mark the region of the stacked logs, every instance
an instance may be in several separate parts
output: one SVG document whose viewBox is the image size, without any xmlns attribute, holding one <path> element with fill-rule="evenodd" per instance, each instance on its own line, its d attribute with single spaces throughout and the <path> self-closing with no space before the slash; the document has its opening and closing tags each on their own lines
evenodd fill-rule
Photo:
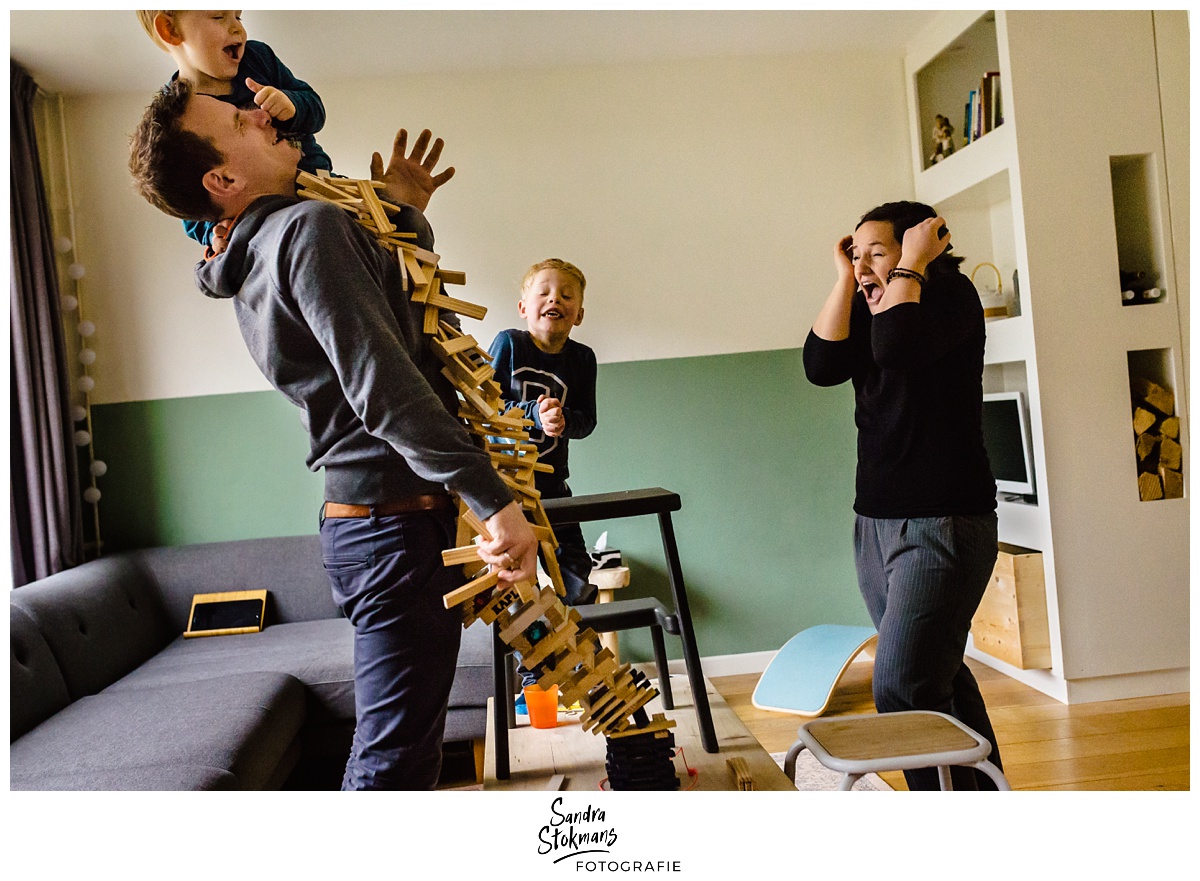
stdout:
<svg viewBox="0 0 1200 881">
<path fill-rule="evenodd" d="M 676 724 L 659 713 L 648 721 L 643 706 L 658 694 L 645 678 L 627 664 L 620 665 L 591 628 L 580 628 L 580 614 L 561 603 L 565 590 L 555 558 L 557 542 L 533 481 L 536 473 L 553 469 L 541 463 L 528 431 L 533 425 L 516 406 L 505 410 L 488 353 L 459 328 L 458 315 L 482 320 L 487 308 L 445 295 L 444 285 L 466 283 L 465 273 L 440 269 L 438 255 L 412 244 L 413 234 L 398 232 L 387 216 L 399 209 L 378 199 L 379 182 L 311 175 L 301 171 L 297 178 L 298 197 L 332 203 L 351 214 L 398 262 L 404 291 L 424 307 L 424 332 L 429 336 L 431 349 L 444 366 L 442 372 L 460 396 L 459 417 L 490 455 L 492 463 L 531 523 L 551 585 L 544 589 L 533 579 L 510 585 L 500 583 L 497 573 L 483 566 L 475 539 L 491 540 L 486 527 L 460 499 L 456 547 L 442 552 L 444 566 L 462 565 L 469 582 L 442 598 L 446 608 L 460 607 L 464 628 L 477 621 L 497 625 L 502 641 L 521 653 L 523 665 L 534 673 L 543 689 L 557 684 L 561 700 L 568 706 L 578 701 L 582 708 L 581 727 L 610 737 L 664 731 Z"/>
<path fill-rule="evenodd" d="M 1149 380 L 1138 378 L 1131 381 L 1131 390 L 1136 453 L 1138 466 L 1138 485 L 1140 500 L 1145 501 L 1183 497 L 1182 450 L 1180 442 L 1180 419 L 1175 413 L 1175 399 L 1171 391 Z"/>
</svg>

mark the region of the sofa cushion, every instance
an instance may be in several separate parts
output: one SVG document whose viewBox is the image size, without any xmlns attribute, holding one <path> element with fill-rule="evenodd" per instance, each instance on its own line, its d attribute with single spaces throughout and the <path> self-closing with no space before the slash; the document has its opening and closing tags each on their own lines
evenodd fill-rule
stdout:
<svg viewBox="0 0 1200 881">
<path fill-rule="evenodd" d="M 306 686 L 309 694 L 309 724 L 322 724 L 331 720 L 353 720 L 355 716 L 353 673 L 353 630 L 347 618 L 271 625 L 256 633 L 190 638 L 178 637 L 162 651 L 108 688 L 105 693 L 123 692 L 135 689 L 158 687 L 253 671 L 284 673 L 294 676 Z"/>
<path fill-rule="evenodd" d="M 267 625 L 341 617 L 341 612 L 333 601 L 330 583 L 323 566 L 319 534 L 142 549 L 128 554 L 148 573 L 161 595 L 175 635 L 186 629 L 192 598 L 194 594 L 257 589 L 268 589 Z"/>
<path fill-rule="evenodd" d="M 69 704 L 70 698 L 65 681 L 50 649 L 32 619 L 25 611 L 10 603 L 10 741 L 20 736 Z"/>
<path fill-rule="evenodd" d="M 99 559 L 13 590 L 9 602 L 25 611 L 34 621 L 58 663 L 72 700 L 93 694 L 125 675 L 159 651 L 169 642 L 172 634 L 156 590 L 144 573 L 128 558 L 115 557 Z"/>
<path fill-rule="evenodd" d="M 318 725 L 334 720 L 355 720 L 353 653 L 353 630 L 347 618 L 269 625 L 262 632 L 197 638 L 177 638 L 161 652 L 111 686 L 106 691 L 153 687 L 248 671 L 286 672 L 300 679 L 309 690 L 309 724 Z M 449 703 L 450 708 L 483 708 L 492 690 L 492 637 L 491 630 L 478 623 L 464 631 Z"/>
<path fill-rule="evenodd" d="M 279 764 L 286 758 L 294 759 L 294 744 L 304 719 L 304 688 L 296 678 L 278 673 L 249 673 L 241 675 L 100 694 L 79 699 L 10 744 L 10 784 L 12 789 L 41 789 L 71 781 L 70 789 L 95 789 L 113 785 L 114 773 L 128 769 L 149 789 L 157 767 L 167 785 L 192 789 L 192 783 L 179 778 L 189 768 L 196 773 L 195 786 L 213 782 L 212 768 L 234 775 L 238 789 L 261 789 L 279 777 Z"/>
<path fill-rule="evenodd" d="M 482 707 L 476 706 L 452 708 L 448 711 L 443 737 L 444 742 L 477 740 L 485 738 L 488 716 L 486 705 Z"/>
<path fill-rule="evenodd" d="M 478 622 L 463 630 L 456 672 L 449 703 L 449 707 L 485 707 L 487 698 L 493 693 L 493 634 L 490 628 Z"/>
<path fill-rule="evenodd" d="M 226 770 L 201 765 L 179 764 L 175 765 L 154 765 L 106 770 L 93 768 L 82 778 L 77 772 L 47 773 L 32 781 L 13 771 L 12 790 L 33 789 L 48 791 L 176 791 L 199 790 L 239 790 L 238 778 Z"/>
</svg>

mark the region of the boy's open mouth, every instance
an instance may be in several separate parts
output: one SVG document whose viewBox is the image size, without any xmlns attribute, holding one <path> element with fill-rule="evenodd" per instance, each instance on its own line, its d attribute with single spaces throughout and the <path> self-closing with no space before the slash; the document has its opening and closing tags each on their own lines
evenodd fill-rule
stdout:
<svg viewBox="0 0 1200 881">
<path fill-rule="evenodd" d="M 228 57 L 235 62 L 239 63 L 243 48 L 243 43 L 235 43 L 225 47 L 223 50 Z"/>
<path fill-rule="evenodd" d="M 559 319 L 563 317 L 561 312 L 556 309 L 549 309 L 542 313 L 543 317 L 554 319 Z"/>
</svg>

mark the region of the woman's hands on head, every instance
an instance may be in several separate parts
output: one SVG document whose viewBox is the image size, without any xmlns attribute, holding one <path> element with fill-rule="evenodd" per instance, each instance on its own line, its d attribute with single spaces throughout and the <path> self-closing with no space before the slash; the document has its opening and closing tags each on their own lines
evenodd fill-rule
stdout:
<svg viewBox="0 0 1200 881">
<path fill-rule="evenodd" d="M 847 235 L 839 239 L 835 248 L 834 258 L 835 266 L 838 272 L 839 280 L 843 280 L 853 277 L 854 272 L 851 257 L 853 246 L 853 236 Z"/>
<path fill-rule="evenodd" d="M 937 216 L 923 221 L 906 230 L 903 237 L 901 257 L 898 266 L 923 273 L 928 265 L 949 247 L 951 237 L 944 218 Z"/>
</svg>

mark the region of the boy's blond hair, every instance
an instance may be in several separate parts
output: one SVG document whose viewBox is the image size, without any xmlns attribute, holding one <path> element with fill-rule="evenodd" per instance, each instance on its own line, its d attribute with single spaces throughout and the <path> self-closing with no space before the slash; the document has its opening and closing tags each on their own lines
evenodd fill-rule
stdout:
<svg viewBox="0 0 1200 881">
<path fill-rule="evenodd" d="M 572 276 L 579 282 L 581 297 L 586 287 L 586 280 L 582 271 L 569 262 L 556 258 L 550 258 L 534 264 L 526 272 L 521 283 L 521 290 L 524 291 L 535 275 L 545 269 L 555 269 Z"/>
</svg>

